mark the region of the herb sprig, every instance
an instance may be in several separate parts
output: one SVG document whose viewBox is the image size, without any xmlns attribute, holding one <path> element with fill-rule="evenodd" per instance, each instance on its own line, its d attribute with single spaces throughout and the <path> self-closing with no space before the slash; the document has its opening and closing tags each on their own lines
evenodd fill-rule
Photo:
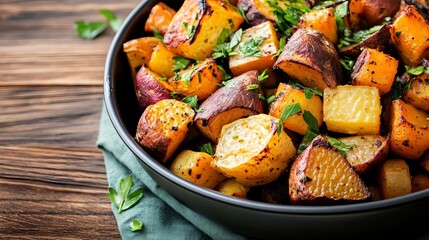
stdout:
<svg viewBox="0 0 429 240">
<path fill-rule="evenodd" d="M 144 189 L 140 188 L 130 193 L 130 191 L 134 184 L 133 180 L 131 175 L 124 178 L 122 178 L 119 183 L 118 189 L 116 190 L 110 186 L 109 189 L 107 197 L 112 201 L 117 208 L 119 214 L 124 211 L 130 208 L 134 205 L 142 198 L 143 194 L 143 190 Z"/>
<path fill-rule="evenodd" d="M 130 227 L 130 231 L 135 232 L 133 231 L 138 231 L 142 230 L 143 226 L 144 226 L 142 222 L 138 219 L 134 219 L 129 225 Z"/>
<path fill-rule="evenodd" d="M 203 144 L 200 149 L 201 152 L 204 152 L 212 156 L 214 155 L 214 151 L 211 145 L 211 143 L 205 143 L 207 144 Z"/>
<path fill-rule="evenodd" d="M 306 87 L 301 84 L 295 80 L 294 79 L 290 79 L 292 80 L 289 80 L 289 84 L 293 86 L 297 87 L 304 90 L 305 97 L 308 99 L 310 99 L 312 98 L 314 94 L 319 96 L 322 97 L 323 97 L 323 92 L 318 89 L 314 87 L 315 88 Z"/>
<path fill-rule="evenodd" d="M 290 117 L 302 111 L 301 107 L 299 103 L 295 103 L 285 107 L 279 120 L 277 131 L 277 134 L 280 135 L 283 130 L 283 121 L 284 121 Z"/>
<path fill-rule="evenodd" d="M 100 22 L 92 22 L 79 20 L 75 21 L 75 28 L 77 33 L 80 38 L 89 40 L 97 37 L 106 30 L 107 26 L 110 25 L 113 31 L 117 32 L 122 24 L 123 20 L 123 19 L 116 17 L 116 15 L 112 12 L 106 9 L 101 9 L 103 10 L 98 11 L 105 17 L 106 21 Z"/>
<path fill-rule="evenodd" d="M 298 23 L 299 19 L 302 15 L 311 11 L 311 9 L 307 6 L 305 4 L 304 0 L 299 0 L 281 1 L 286 4 L 285 9 L 279 6 L 278 1 L 272 0 L 267 0 L 267 2 L 274 11 L 273 12 L 277 19 L 275 20 L 277 28 L 284 34 L 289 37 L 292 33 L 292 28 Z"/>
</svg>

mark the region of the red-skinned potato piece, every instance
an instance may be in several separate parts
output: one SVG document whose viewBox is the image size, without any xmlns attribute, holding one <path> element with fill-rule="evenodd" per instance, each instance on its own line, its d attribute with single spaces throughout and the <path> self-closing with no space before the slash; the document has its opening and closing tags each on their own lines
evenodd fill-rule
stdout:
<svg viewBox="0 0 429 240">
<path fill-rule="evenodd" d="M 362 16 L 363 18 L 369 26 L 367 27 L 370 27 L 382 23 L 385 18 L 388 17 L 393 17 L 395 14 L 399 9 L 401 2 L 401 0 L 363 0 L 363 9 Z"/>
<path fill-rule="evenodd" d="M 200 106 L 200 108 L 205 110 L 196 114 L 195 121 L 197 126 L 202 133 L 208 138 L 214 142 L 217 142 L 223 125 L 227 124 L 235 120 L 252 115 L 258 114 L 263 112 L 263 103 L 258 97 L 262 92 L 261 88 L 251 90 L 247 90 L 247 86 L 254 84 L 258 84 L 258 71 L 249 71 L 228 81 L 227 85 L 220 88 L 204 101 Z"/>
<path fill-rule="evenodd" d="M 170 91 L 161 86 L 160 82 L 162 78 L 157 74 L 153 72 L 148 68 L 146 66 L 142 66 L 137 74 L 134 84 L 137 99 L 140 107 L 143 109 L 150 105 L 151 105 L 161 100 L 171 98 Z"/>
</svg>

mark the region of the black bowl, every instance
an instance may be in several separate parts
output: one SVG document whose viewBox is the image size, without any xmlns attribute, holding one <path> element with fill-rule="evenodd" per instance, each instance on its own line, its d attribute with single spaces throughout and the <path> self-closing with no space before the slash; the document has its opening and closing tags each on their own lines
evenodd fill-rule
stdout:
<svg viewBox="0 0 429 240">
<path fill-rule="evenodd" d="M 158 1 L 146 1 L 141 2 L 130 14 L 117 34 L 112 43 L 106 62 L 104 85 L 104 96 L 109 116 L 117 132 L 129 149 L 137 156 L 146 172 L 164 189 L 186 206 L 231 229 L 242 234 L 256 238 L 283 238 L 290 237 L 291 239 L 302 238 L 356 238 L 381 237 L 385 238 L 387 234 L 394 236 L 401 233 L 407 233 L 408 239 L 412 236 L 418 236 L 429 230 L 422 225 L 429 216 L 429 190 L 419 192 L 391 199 L 381 201 L 335 206 L 296 206 L 271 204 L 225 196 L 214 191 L 200 187 L 184 180 L 173 174 L 164 166 L 158 162 L 142 149 L 133 139 L 140 113 L 134 93 L 133 86 L 126 57 L 122 50 L 122 44 L 131 39 L 144 36 L 143 27 L 150 10 Z M 181 1 L 172 1 L 163 1 L 172 7 L 178 8 Z"/>
</svg>

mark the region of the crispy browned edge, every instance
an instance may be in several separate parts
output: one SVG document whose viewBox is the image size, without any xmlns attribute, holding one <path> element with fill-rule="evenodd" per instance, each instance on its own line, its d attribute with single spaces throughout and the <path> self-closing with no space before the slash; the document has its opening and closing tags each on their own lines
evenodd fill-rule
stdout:
<svg viewBox="0 0 429 240">
<path fill-rule="evenodd" d="M 391 38 L 390 27 L 386 22 L 380 29 L 369 36 L 362 41 L 363 42 L 353 44 L 342 48 L 338 51 L 342 54 L 349 56 L 355 57 L 359 55 L 363 50 L 364 48 L 368 48 L 375 49 L 381 52 L 385 50 Z"/>
<path fill-rule="evenodd" d="M 385 18 L 390 16 L 391 18 L 398 11 L 401 3 L 401 0 L 367 0 L 363 1 L 363 11 L 362 15 L 365 20 L 369 25 L 370 26 L 378 25 L 378 24 L 382 23 Z"/>
</svg>

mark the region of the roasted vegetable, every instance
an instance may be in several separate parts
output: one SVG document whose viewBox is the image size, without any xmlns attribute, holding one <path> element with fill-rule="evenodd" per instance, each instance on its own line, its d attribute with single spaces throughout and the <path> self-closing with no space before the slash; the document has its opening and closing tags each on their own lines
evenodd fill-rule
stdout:
<svg viewBox="0 0 429 240">
<path fill-rule="evenodd" d="M 381 96 L 389 92 L 391 88 L 395 78 L 397 71 L 398 61 L 392 57 L 388 55 L 373 49 L 365 49 L 359 56 L 355 63 L 353 71 L 351 75 L 353 85 L 372 86 L 378 88 Z"/>
<path fill-rule="evenodd" d="M 171 98 L 170 92 L 161 85 L 165 84 L 161 82 L 166 81 L 157 74 L 153 72 L 148 68 L 146 66 L 142 66 L 137 74 L 136 78 L 134 82 L 134 87 L 139 105 L 143 109 L 152 104 L 154 104 L 161 100 Z"/>
<path fill-rule="evenodd" d="M 381 108 L 379 92 L 377 88 L 364 86 L 338 86 L 336 89 L 326 88 L 323 97 L 323 107 L 324 121 L 329 131 L 351 134 L 364 135 L 378 135 L 380 132 L 380 122 Z"/>
<path fill-rule="evenodd" d="M 379 165 L 386 157 L 389 151 L 389 137 L 385 137 L 376 135 L 367 135 L 365 136 L 353 136 L 341 138 L 339 140 L 344 143 L 348 145 L 355 145 L 352 149 L 347 152 L 346 159 L 354 169 L 356 173 L 361 174 L 366 172 L 375 166 Z"/>
<path fill-rule="evenodd" d="M 232 73 L 236 76 L 252 70 L 257 70 L 261 72 L 272 67 L 275 61 L 274 56 L 278 50 L 279 44 L 277 35 L 271 22 L 267 21 L 253 27 L 249 28 L 244 31 L 239 45 L 238 45 L 232 50 L 237 54 L 230 57 L 229 66 Z"/>
<path fill-rule="evenodd" d="M 422 156 L 419 160 L 418 164 L 419 164 L 421 168 L 425 170 L 427 172 L 429 172 L 429 150 L 427 150 Z"/>
<path fill-rule="evenodd" d="M 156 159 L 162 163 L 166 163 L 173 153 L 176 151 L 180 144 L 184 139 L 189 129 L 189 125 L 193 123 L 193 118 L 195 114 L 191 107 L 187 104 L 173 99 L 164 99 L 146 108 L 140 119 L 137 127 L 136 140 L 145 150 L 149 151 Z"/>
<path fill-rule="evenodd" d="M 411 193 L 411 178 L 408 165 L 404 160 L 400 159 L 390 159 L 383 163 L 379 169 L 377 179 L 378 179 L 378 183 L 380 187 L 380 191 L 383 199 L 387 199 Z"/>
<path fill-rule="evenodd" d="M 249 190 L 249 188 L 244 186 L 233 179 L 226 179 L 226 180 L 218 184 L 215 188 L 215 190 L 220 192 L 226 195 L 240 198 L 247 199 L 247 194 Z"/>
<path fill-rule="evenodd" d="M 258 75 L 257 71 L 251 71 L 234 78 L 230 80 L 221 88 L 215 92 L 201 104 L 200 108 L 205 110 L 198 113 L 195 117 L 196 126 L 198 127 L 202 134 L 214 142 L 217 142 L 221 132 L 222 126 L 244 117 L 258 114 L 263 112 L 263 102 L 258 97 L 262 92 L 260 88 L 253 90 L 247 90 L 247 87 L 254 85 L 258 86 Z"/>
<path fill-rule="evenodd" d="M 298 133 L 302 135 L 305 135 L 308 129 L 308 125 L 304 119 L 303 115 L 304 111 L 308 111 L 316 118 L 317 122 L 317 126 L 321 127 L 323 116 L 323 104 L 319 96 L 312 93 L 310 98 L 307 97 L 303 89 L 293 86 L 282 83 L 280 83 L 277 90 L 276 95 L 276 99 L 270 106 L 269 116 L 270 115 L 274 117 L 280 118 L 285 107 L 298 102 L 302 110 L 299 113 L 288 118 L 283 122 L 283 127 Z"/>
<path fill-rule="evenodd" d="M 338 40 L 337 25 L 334 13 L 334 9 L 332 8 L 327 8 L 310 12 L 305 14 L 301 16 L 300 21 L 297 26 L 300 28 L 304 28 L 308 27 L 319 31 L 325 35 L 333 44 L 336 44 Z"/>
<path fill-rule="evenodd" d="M 406 103 L 401 100 L 395 100 L 392 104 L 391 124 L 390 128 L 391 142 L 391 149 L 393 153 L 408 159 L 418 159 L 429 147 L 429 114 L 423 111 L 418 109 L 411 105 Z"/>
<path fill-rule="evenodd" d="M 157 4 L 152 8 L 144 27 L 145 32 L 150 32 L 157 31 L 161 33 L 163 35 L 166 33 L 168 26 L 172 20 L 176 12 L 175 10 L 169 7 L 164 3 L 160 2 Z"/>
<path fill-rule="evenodd" d="M 401 58 L 406 65 L 413 67 L 417 66 L 423 58 L 429 58 L 429 43 L 428 39 L 429 33 L 429 23 L 421 13 L 412 5 L 405 6 L 405 8 L 395 20 L 392 25 L 391 30 L 390 28 L 393 43 L 396 47 Z"/>
<path fill-rule="evenodd" d="M 425 174 L 418 174 L 412 177 L 412 183 L 411 181 L 412 187 L 412 192 L 416 192 L 424 190 L 429 188 L 429 176 Z"/>
<path fill-rule="evenodd" d="M 363 4 L 363 10 L 361 14 L 361 15 L 365 21 L 369 26 L 370 27 L 382 23 L 386 17 L 393 17 L 397 11 L 398 11 L 400 6 L 401 0 L 362 0 Z"/>
<path fill-rule="evenodd" d="M 333 88 L 340 82 L 341 70 L 338 54 L 332 43 L 320 32 L 309 28 L 297 30 L 291 37 L 274 65 L 275 68 L 279 68 L 291 77 L 297 79 L 304 85 L 310 87 L 316 87 L 321 90 L 329 87 Z"/>
<path fill-rule="evenodd" d="M 135 78 L 141 66 L 149 63 L 153 49 L 161 41 L 157 38 L 153 37 L 144 37 L 142 38 L 134 39 L 127 42 L 123 44 L 123 51 L 126 53 L 130 67 L 133 79 Z"/>
<path fill-rule="evenodd" d="M 349 164 L 345 158 L 333 147 L 329 144 L 328 140 L 320 136 L 314 139 L 303 153 L 299 155 L 292 165 L 289 180 L 289 192 L 290 198 L 293 204 L 320 204 L 328 202 L 334 202 L 340 200 L 350 201 L 365 200 L 370 196 L 369 192 L 364 183 Z"/>
<path fill-rule="evenodd" d="M 213 160 L 212 165 L 226 176 L 234 178 L 238 182 L 246 186 L 254 186 L 266 184 L 275 180 L 284 171 L 295 154 L 296 150 L 291 140 L 285 132 L 280 130 L 280 134 L 277 134 L 278 123 L 278 119 L 272 117 L 264 114 L 252 116 L 246 118 L 237 120 L 223 127 Z"/>
<path fill-rule="evenodd" d="M 174 74 L 173 68 L 174 64 L 174 58 L 176 55 L 173 51 L 169 50 L 164 44 L 160 43 L 155 46 L 155 47 L 152 53 L 151 58 L 148 64 L 149 68 L 163 77 L 168 78 L 172 77 Z"/>
<path fill-rule="evenodd" d="M 241 8 L 245 14 L 245 15 L 248 20 L 250 25 L 253 26 L 260 24 L 267 21 L 268 20 L 275 22 L 277 18 L 276 17 L 274 13 L 274 9 L 269 5 L 268 1 L 262 0 L 238 0 L 237 5 L 237 7 Z M 282 8 L 286 8 L 286 7 L 283 1 L 278 1 L 278 3 Z"/>
<path fill-rule="evenodd" d="M 349 0 L 349 18 L 348 18 L 350 25 L 351 30 L 355 32 L 361 28 L 363 18 L 364 6 L 364 1 L 362 0 Z"/>
<path fill-rule="evenodd" d="M 406 91 L 404 97 L 403 95 L 403 100 L 408 103 L 409 103 L 414 106 L 425 111 L 429 111 L 429 74 L 422 74 L 420 75 L 415 77 L 412 81 L 410 88 Z"/>
<path fill-rule="evenodd" d="M 225 28 L 232 31 L 230 32 L 235 32 L 244 20 L 240 14 L 225 1 L 221 0 L 185 0 L 182 6 L 173 18 L 168 28 L 163 40 L 164 44 L 171 48 L 174 48 L 177 53 L 182 56 L 193 59 L 205 59 L 211 55 L 219 37 Z"/>
<path fill-rule="evenodd" d="M 170 166 L 170 170 L 175 174 L 182 178 L 201 186 L 212 189 L 218 184 L 226 178 L 222 174 L 211 167 L 210 164 L 212 160 L 212 156 L 206 153 L 202 152 L 196 152 L 189 150 L 184 150 L 173 161 Z"/>
</svg>

